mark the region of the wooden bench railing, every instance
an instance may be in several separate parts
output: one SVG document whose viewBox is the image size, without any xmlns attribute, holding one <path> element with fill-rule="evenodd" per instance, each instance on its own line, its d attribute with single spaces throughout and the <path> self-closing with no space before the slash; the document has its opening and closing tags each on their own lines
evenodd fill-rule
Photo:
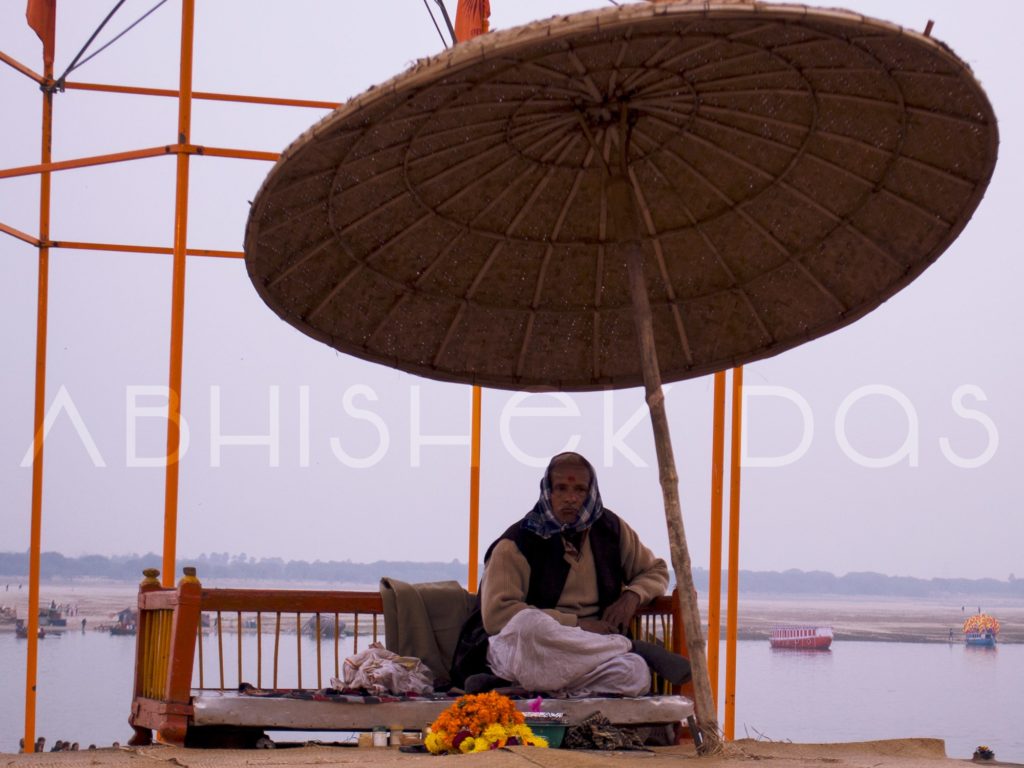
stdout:
<svg viewBox="0 0 1024 768">
<path fill-rule="evenodd" d="M 176 588 L 161 588 L 156 570 L 147 569 L 139 591 L 134 693 L 129 721 L 135 732 L 130 744 L 150 744 L 154 729 L 164 742 L 183 744 L 193 713 L 193 692 L 237 690 L 243 682 L 267 688 L 325 688 L 330 674 L 339 678 L 340 663 L 364 644 L 380 640 L 383 629 L 383 602 L 378 592 L 244 589 L 203 589 L 193 568 L 186 568 Z M 633 637 L 664 643 L 669 649 L 686 654 L 679 605 L 674 593 L 641 608 L 633 624 Z M 652 690 L 661 693 L 679 692 L 656 678 Z M 306 660 L 307 677 L 303 677 L 304 647 L 316 661 Z M 294 643 L 294 655 L 286 648 Z M 351 642 L 342 632 L 351 632 Z"/>
</svg>

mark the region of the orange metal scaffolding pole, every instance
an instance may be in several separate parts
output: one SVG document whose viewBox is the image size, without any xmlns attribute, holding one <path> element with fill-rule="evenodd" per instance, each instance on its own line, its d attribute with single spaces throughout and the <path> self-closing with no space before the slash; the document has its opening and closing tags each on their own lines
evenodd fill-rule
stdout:
<svg viewBox="0 0 1024 768">
<path fill-rule="evenodd" d="M 724 420 L 726 375 L 724 371 L 714 373 L 711 502 L 710 543 L 707 652 L 709 672 L 713 700 L 717 709 L 719 682 L 719 657 L 720 633 L 723 508 L 724 456 Z"/>
<path fill-rule="evenodd" d="M 728 570 L 727 630 L 724 734 L 727 741 L 735 738 L 735 725 L 736 658 L 739 561 L 740 509 L 740 457 L 742 426 L 742 408 L 743 366 L 733 368 L 731 443 L 729 539 Z"/>
<path fill-rule="evenodd" d="M 181 153 L 177 155 L 174 231 L 174 248 L 172 272 L 172 299 L 168 399 L 167 456 L 166 461 L 164 530 L 162 569 L 162 582 L 164 587 L 173 587 L 175 575 L 179 466 L 184 309 L 189 170 L 189 153 Z M 178 129 L 178 144 L 188 144 L 190 136 L 194 13 L 194 0 L 183 0 L 182 7 Z"/>
<path fill-rule="evenodd" d="M 37 691 L 40 562 L 46 379 L 49 250 L 44 243 L 49 239 L 51 180 L 49 173 L 41 173 L 40 178 L 39 234 L 37 299 L 36 354 L 33 425 L 33 460 L 32 464 L 28 607 L 27 626 L 26 682 L 24 728 L 24 749 L 26 753 L 34 752 Z M 55 5 L 50 5 L 48 22 L 42 30 L 35 28 L 43 43 L 44 77 L 46 82 L 52 81 L 55 38 Z M 45 164 L 51 161 L 53 104 L 51 91 L 43 90 L 41 134 L 41 162 Z"/>
<path fill-rule="evenodd" d="M 475 594 L 478 583 L 477 572 L 478 558 L 479 516 L 480 459 L 481 402 L 482 394 L 480 387 L 474 385 L 472 399 L 472 425 L 471 450 L 468 573 L 468 590 Z M 453 42 L 464 41 L 488 32 L 488 23 L 489 7 L 484 3 L 459 0 L 456 13 L 456 38 Z"/>
<path fill-rule="evenodd" d="M 468 565 L 468 591 L 475 594 L 477 590 L 478 580 L 479 514 L 480 479 L 481 416 L 482 388 L 473 385 L 472 392 L 471 464 L 470 479 L 470 499 Z"/>
<path fill-rule="evenodd" d="M 60 171 L 146 158 L 175 154 L 203 155 L 217 157 L 268 161 L 273 162 L 279 159 L 281 153 L 230 148 L 212 147 L 180 143 L 87 157 L 49 163 L 0 169 L 0 179 L 31 175 L 43 172 Z"/>
</svg>

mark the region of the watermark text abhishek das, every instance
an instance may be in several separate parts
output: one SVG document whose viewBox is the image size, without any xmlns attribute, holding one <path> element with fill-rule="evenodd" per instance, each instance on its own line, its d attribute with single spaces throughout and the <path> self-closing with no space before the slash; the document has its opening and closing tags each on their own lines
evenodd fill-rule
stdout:
<svg viewBox="0 0 1024 768">
<path fill-rule="evenodd" d="M 865 468 L 883 468 L 903 464 L 916 468 L 920 461 L 920 417 L 911 399 L 892 386 L 876 384 L 859 387 L 845 396 L 834 414 L 833 433 L 838 447 L 850 461 Z M 575 450 L 583 439 L 568 420 L 584 418 L 577 401 L 565 393 L 518 393 L 510 394 L 502 406 L 497 422 L 502 448 L 521 465 L 545 467 L 552 452 Z M 372 405 L 381 401 L 376 391 L 366 384 L 355 384 L 343 390 L 340 405 L 345 419 L 359 423 L 360 445 L 346 445 L 340 436 L 329 436 L 325 446 L 335 461 L 354 469 L 373 468 L 389 454 L 396 429 Z M 221 386 L 210 386 L 208 438 L 210 466 L 220 467 L 225 449 L 256 448 L 266 451 L 269 467 L 281 466 L 283 432 L 280 385 L 268 386 L 266 419 L 259 433 L 228 433 L 222 424 L 223 395 Z M 791 411 L 802 432 L 793 449 L 773 456 L 751 455 L 747 419 L 741 436 L 741 459 L 744 467 L 783 467 L 799 461 L 810 450 L 815 432 L 815 415 L 808 401 L 793 388 L 750 384 L 744 388 L 744 414 L 765 406 L 768 398 L 777 399 L 773 407 Z M 984 438 L 984 449 L 967 456 L 958 451 L 949 436 L 938 437 L 939 453 L 953 466 L 968 469 L 984 466 L 995 456 L 1000 438 L 993 418 L 971 404 L 988 402 L 984 390 L 975 384 L 964 384 L 956 388 L 950 398 L 951 413 Z M 159 385 L 128 385 L 125 390 L 125 461 L 128 468 L 165 466 L 166 455 L 140 455 L 139 442 L 140 426 L 150 430 L 168 418 L 167 387 Z M 885 398 L 901 410 L 905 421 L 901 443 L 884 455 L 870 455 L 850 438 L 847 426 L 858 418 L 858 404 L 869 398 Z M 625 417 L 615 409 L 615 393 L 609 390 L 602 395 L 601 427 L 604 468 L 613 467 L 618 457 L 635 467 L 649 466 L 627 440 L 648 418 L 643 402 Z M 425 448 L 468 447 L 469 434 L 429 434 L 424 428 L 421 386 L 409 385 L 408 414 L 401 414 L 402 429 L 408 431 L 409 466 L 420 467 Z M 62 418 L 71 427 L 94 467 L 108 466 L 83 414 L 66 387 L 61 387 L 48 406 L 42 429 L 44 439 Z M 285 425 L 295 432 L 296 462 L 298 467 L 310 467 L 312 454 L 310 386 L 298 386 Z M 529 454 L 515 434 L 534 433 L 540 422 L 559 419 L 565 444 L 545 447 L 543 455 Z M 178 458 L 186 456 L 194 434 L 186 417 L 181 416 Z M 20 464 L 24 467 L 32 466 L 34 445 L 30 443 Z"/>
</svg>

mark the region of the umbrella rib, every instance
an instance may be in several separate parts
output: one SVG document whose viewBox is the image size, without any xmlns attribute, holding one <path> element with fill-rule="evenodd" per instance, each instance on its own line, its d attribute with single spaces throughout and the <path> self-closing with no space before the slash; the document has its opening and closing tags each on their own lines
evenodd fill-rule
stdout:
<svg viewBox="0 0 1024 768">
<path fill-rule="evenodd" d="M 362 262 L 357 262 L 355 266 L 338 282 L 337 282 L 321 301 L 310 311 L 305 314 L 302 318 L 305 322 L 309 322 L 321 312 L 348 284 L 365 266 Z"/>
<path fill-rule="evenodd" d="M 584 177 L 584 169 L 588 166 L 594 152 L 592 145 L 584 158 L 583 167 L 577 170 L 573 183 L 562 204 L 542 260 L 530 307 L 527 323 L 517 360 L 516 376 L 521 377 L 529 345 L 547 270 L 553 250 L 551 243 L 557 240 L 570 208 Z"/>
<path fill-rule="evenodd" d="M 573 64 L 591 96 L 596 102 L 600 103 L 603 99 L 603 95 L 586 68 L 574 50 L 570 49 L 568 53 L 569 60 Z"/>
<path fill-rule="evenodd" d="M 693 120 L 702 122 L 755 139 L 779 148 L 795 151 L 797 147 L 729 123 L 712 121 L 697 114 Z M 892 151 L 872 145 L 855 138 L 820 129 L 814 129 L 812 135 L 824 137 L 865 150 L 888 156 L 892 155 Z M 795 123 L 788 123 L 781 121 L 773 121 L 759 116 L 756 119 L 802 130 L 805 134 L 812 133 L 811 126 Z M 702 106 L 701 111 L 723 112 L 748 117 L 752 116 L 726 108 L 710 108 Z M 921 165 L 942 174 L 942 169 L 918 161 Z M 872 186 L 875 182 L 863 177 L 858 177 Z M 806 151 L 806 155 L 816 157 L 812 152 Z M 827 163 L 831 161 L 820 158 Z"/>
<path fill-rule="evenodd" d="M 731 132 L 739 134 L 745 138 L 751 138 L 774 147 L 789 151 L 795 154 L 799 153 L 801 145 L 791 145 L 773 138 L 726 123 L 713 120 L 698 114 L 694 116 L 694 121 L 702 123 Z M 805 134 L 809 134 L 812 130 L 805 125 L 804 130 Z"/>
<path fill-rule="evenodd" d="M 461 189 L 454 195 L 445 200 L 445 205 L 459 199 L 495 173 L 501 170 L 514 161 L 522 158 L 522 151 L 532 151 L 553 137 L 548 133 L 544 133 L 541 138 L 528 145 L 522 150 L 514 153 Z M 423 180 L 420 185 L 424 186 L 442 180 L 465 165 L 476 160 L 486 153 L 481 153 L 448 168 L 434 176 Z M 431 209 L 426 203 L 420 200 L 421 204 L 426 208 Z M 410 191 L 420 199 L 416 192 L 410 188 Z M 565 140 L 563 135 L 560 140 Z"/>
<path fill-rule="evenodd" d="M 402 293 L 387 311 L 368 336 L 364 344 L 364 349 L 369 349 L 371 345 L 375 340 L 380 332 L 386 327 L 388 322 L 397 312 L 413 295 L 411 292 L 407 291 Z"/>
<path fill-rule="evenodd" d="M 464 237 L 468 230 L 460 230 L 451 238 L 434 258 L 431 262 L 415 279 L 412 284 L 412 289 L 418 289 L 433 273 L 437 267 L 448 255 L 455 247 L 460 240 Z"/>
<path fill-rule="evenodd" d="M 468 127 L 464 124 L 458 124 L 453 126 L 430 132 L 418 133 L 416 139 L 426 139 L 439 138 L 454 133 L 464 135 Z M 476 122 L 472 127 L 477 130 L 485 127 L 489 128 L 493 126 L 504 128 L 508 122 L 508 117 L 503 117 L 492 120 Z M 404 137 L 387 147 L 400 146 L 409 142 Z M 500 135 L 504 130 L 500 130 L 487 136 Z"/>
<path fill-rule="evenodd" d="M 289 179 L 284 185 L 275 185 L 273 192 L 274 196 L 286 194 L 297 188 L 302 188 L 318 176 L 323 175 L 328 183 L 333 177 L 337 169 L 333 165 L 329 168 L 313 171 L 298 177 Z"/>
<path fill-rule="evenodd" d="M 894 79 L 909 75 L 931 77 L 947 80 L 959 81 L 960 77 L 954 73 L 929 72 L 914 70 L 887 72 L 876 67 L 818 66 L 803 66 L 800 70 L 805 73 L 812 72 L 846 74 L 883 74 Z"/>
<path fill-rule="evenodd" d="M 629 173 L 634 195 L 641 212 L 644 223 L 651 237 L 659 271 L 663 282 L 665 293 L 670 303 L 676 329 L 682 349 L 688 365 L 692 367 L 694 361 L 689 341 L 677 302 L 677 297 L 670 280 L 664 255 L 663 247 L 654 224 L 653 217 L 633 168 L 631 166 Z"/>
<path fill-rule="evenodd" d="M 887 188 L 879 186 L 880 182 L 869 179 L 821 157 L 810 151 L 806 151 L 799 154 L 816 160 L 872 188 L 877 188 L 881 194 L 893 196 L 912 207 L 926 217 L 937 217 L 945 226 L 953 226 L 938 213 L 928 210 L 911 200 Z M 940 169 L 923 162 L 899 155 L 887 150 L 865 144 L 864 147 L 883 154 L 890 158 L 894 157 L 900 161 L 906 161 L 973 188 L 973 184 L 964 179 L 947 174 Z M 796 148 L 728 124 L 714 122 L 698 116 L 695 120 L 758 139 L 766 143 L 793 151 L 798 150 Z M 837 140 L 862 145 L 858 140 L 822 131 L 815 131 L 814 135 L 825 135 Z M 770 178 L 775 178 L 759 167 L 730 154 L 737 162 Z M 700 137 L 692 132 L 687 135 L 697 141 L 710 141 L 705 137 Z M 722 148 L 715 145 L 719 150 L 726 151 Z"/>
<path fill-rule="evenodd" d="M 420 157 L 409 159 L 407 148 L 405 161 L 397 167 L 411 167 L 449 155 L 453 155 L 464 158 L 467 148 L 502 137 L 506 132 L 506 128 L 486 134 L 480 135 L 461 144 L 454 144 L 447 146 L 442 149 Z M 457 167 L 483 156 L 493 153 L 494 144 L 487 144 L 481 151 L 469 156 L 453 167 Z M 406 148 L 410 145 L 406 141 Z"/>
<path fill-rule="evenodd" d="M 756 121 L 762 124 L 778 127 L 798 130 L 804 133 L 809 131 L 808 125 L 791 121 L 783 120 L 758 113 L 741 111 L 731 107 L 717 106 L 709 104 L 702 100 L 699 110 L 695 119 L 708 119 L 699 117 L 703 112 L 714 114 L 719 113 Z M 730 126 L 737 130 L 741 130 L 748 135 L 768 139 L 761 134 L 748 131 L 734 126 Z"/>
<path fill-rule="evenodd" d="M 784 68 L 767 72 L 726 76 L 690 83 L 701 98 L 709 95 L 741 93 L 747 95 L 755 95 L 763 98 L 769 95 L 791 95 L 814 98 L 815 91 L 788 87 L 757 86 L 766 75 L 784 75 L 791 79 L 796 75 L 790 70 Z M 752 81 L 755 87 L 744 89 L 732 89 L 728 88 L 719 90 L 721 86 Z"/>
<path fill-rule="evenodd" d="M 512 231 L 522 219 L 527 211 L 533 204 L 543 191 L 556 171 L 558 166 L 553 165 L 548 167 L 547 172 L 536 184 L 529 197 L 523 204 L 506 229 L 505 234 L 510 237 Z M 471 300 L 483 280 L 486 273 L 507 241 L 498 241 L 494 246 L 472 282 L 465 296 L 466 300 Z M 570 135 L 563 138 L 562 143 L 564 144 L 554 163 L 562 162 L 578 139 L 578 135 Z M 508 184 L 498 199 L 502 198 L 521 181 L 532 173 L 535 167 L 531 167 L 523 172 L 513 181 Z M 490 208 L 488 205 L 474 220 L 471 225 Z"/>
<path fill-rule="evenodd" d="M 670 150 L 666 150 L 687 166 L 692 173 L 703 179 L 706 184 L 714 189 L 731 207 L 734 211 L 759 232 L 820 291 L 844 314 L 848 309 L 844 303 L 829 289 L 810 273 L 805 264 L 791 252 L 787 246 L 780 241 L 763 225 L 751 216 L 744 208 L 744 203 L 732 201 L 726 193 L 718 188 L 708 179 L 690 164 Z M 742 160 L 716 144 L 694 134 L 690 134 L 691 138 L 719 152 L 725 157 L 741 164 L 746 164 Z M 770 179 L 775 178 L 760 169 L 756 169 Z"/>
<path fill-rule="evenodd" d="M 286 226 L 291 225 L 311 213 L 319 213 L 324 200 L 319 198 L 314 201 L 297 209 L 290 210 L 285 216 L 281 216 L 274 222 L 268 225 L 261 227 L 260 234 L 263 235 L 270 234 Z"/>
<path fill-rule="evenodd" d="M 706 62 L 705 64 L 686 70 L 688 79 L 692 77 L 697 73 L 703 70 L 709 69 L 715 69 L 724 65 L 728 65 L 748 59 L 763 57 L 772 58 L 773 50 L 760 48 L 753 51 L 748 51 L 744 53 L 724 59 Z M 776 70 L 777 71 L 789 71 L 784 69 Z"/>
<path fill-rule="evenodd" d="M 606 93 L 610 97 L 614 94 L 616 85 L 622 64 L 629 47 L 629 41 L 627 38 L 621 45 L 613 67 L 610 73 L 607 86 Z"/>
<path fill-rule="evenodd" d="M 692 91 L 681 91 L 678 85 L 672 85 L 656 91 L 645 91 L 629 98 L 630 107 L 648 102 L 665 103 L 693 104 L 697 101 L 696 97 Z"/>
<path fill-rule="evenodd" d="M 649 154 L 644 159 L 666 182 L 676 193 L 681 208 L 705 244 L 714 256 L 719 265 L 731 283 L 731 290 L 739 294 L 758 326 L 764 337 L 768 339 L 770 343 L 775 343 L 776 337 L 769 330 L 746 290 L 739 282 L 734 273 L 725 260 L 723 255 L 683 200 L 678 188 L 672 178 L 662 171 Z M 634 137 L 652 140 L 634 129 Z"/>
<path fill-rule="evenodd" d="M 730 197 L 683 158 L 677 155 L 674 151 L 666 149 L 666 153 L 675 158 L 681 163 L 694 175 L 710 188 L 751 226 L 759 232 L 829 300 L 844 314 L 848 309 L 844 303 L 829 289 L 810 273 L 806 266 L 782 243 L 766 228 L 745 210 L 742 203 L 733 202 Z M 726 158 L 740 160 L 712 142 L 702 139 L 702 142 L 722 153 Z"/>
<path fill-rule="evenodd" d="M 368 266 L 371 259 L 379 253 L 429 220 L 435 215 L 429 211 L 411 224 L 403 227 L 396 233 L 383 242 L 379 243 L 370 250 L 363 254 L 359 260 Z M 387 276 L 378 272 L 382 277 L 387 277 Z M 374 268 L 373 272 L 377 272 Z"/>
<path fill-rule="evenodd" d="M 489 213 L 514 190 L 517 184 L 524 178 L 535 173 L 542 166 L 536 165 L 529 165 L 523 170 L 511 181 L 505 185 L 501 192 L 488 202 L 486 206 L 473 217 L 468 226 L 472 228 L 484 216 Z M 515 160 L 520 159 L 520 155 L 514 155 L 500 165 L 461 190 L 453 196 L 447 199 L 443 205 L 447 205 L 461 197 L 471 189 L 505 166 L 510 164 Z M 571 141 L 574 136 L 570 134 L 561 137 L 555 145 L 547 150 L 541 157 L 542 161 L 567 142 Z M 550 138 L 550 136 L 546 136 L 534 143 L 531 148 Z"/>
<path fill-rule="evenodd" d="M 264 284 L 268 288 L 273 288 L 297 269 L 316 256 L 324 249 L 331 245 L 334 241 L 334 236 L 331 232 L 325 239 L 313 246 L 313 248 L 295 260 L 286 268 Z"/>
<path fill-rule="evenodd" d="M 871 245 L 879 254 L 902 269 L 906 268 L 901 261 L 858 229 L 846 218 L 840 217 L 815 201 L 796 187 L 781 178 L 777 179 L 755 165 L 742 160 L 734 155 L 728 154 L 731 158 L 767 178 L 806 200 L 828 217 Z M 876 183 L 814 154 L 807 150 L 802 155 L 826 165 L 873 189 Z M 722 124 L 715 124 L 750 136 L 761 137 L 743 130 Z M 701 139 L 720 151 L 725 152 L 723 148 L 719 147 L 708 140 L 691 133 L 695 140 Z M 644 135 L 646 140 L 657 146 L 653 139 Z M 774 140 L 764 139 L 765 141 L 775 144 Z M 780 145 L 785 148 L 796 149 L 787 145 Z M 670 149 L 665 151 L 678 157 Z"/>
<path fill-rule="evenodd" d="M 534 120 L 532 125 L 515 131 L 510 128 L 506 131 L 509 139 L 521 139 L 539 132 L 549 133 L 554 130 L 562 126 L 567 127 L 571 124 L 575 123 L 576 119 L 571 113 L 562 115 L 551 115 Z"/>
<path fill-rule="evenodd" d="M 415 280 L 412 287 L 414 289 L 420 286 L 456 245 L 459 240 L 464 236 L 464 230 L 455 234 L 427 267 Z M 366 347 L 386 325 L 395 312 L 414 294 L 407 287 L 399 300 L 395 302 L 368 337 Z M 440 350 L 434 357 L 434 366 L 441 353 Z M 443 344 L 447 345 L 447 336 Z"/>
<path fill-rule="evenodd" d="M 831 34 L 825 35 L 818 34 L 819 36 L 788 43 L 781 43 L 772 47 L 772 51 L 787 51 L 811 45 L 817 45 L 824 43 L 831 46 L 835 46 L 837 40 L 836 36 Z"/>
<path fill-rule="evenodd" d="M 975 120 L 960 116 L 936 110 L 926 109 L 921 107 L 907 106 L 904 108 L 908 113 L 954 123 L 971 127 L 988 127 L 988 123 L 982 120 Z"/>
<path fill-rule="evenodd" d="M 623 90 L 632 87 L 635 81 L 651 72 L 651 70 L 662 66 L 663 62 L 659 62 L 659 59 L 671 49 L 681 43 L 682 35 L 692 27 L 692 22 L 687 28 L 671 38 L 662 46 L 639 65 L 637 72 L 629 76 L 622 81 L 621 86 Z"/>
<path fill-rule="evenodd" d="M 563 140 L 564 146 L 554 161 L 554 164 L 549 166 L 545 174 L 511 221 L 505 232 L 506 236 L 511 236 L 513 231 L 518 225 L 546 187 L 556 172 L 580 139 L 579 134 L 569 134 Z"/>
<path fill-rule="evenodd" d="M 662 69 L 674 67 L 677 62 L 695 54 L 722 44 L 723 38 L 714 38 L 704 43 L 685 50 L 669 58 L 657 63 L 658 70 L 654 70 L 646 63 L 638 73 L 626 80 L 623 84 L 624 89 L 628 88 L 632 89 L 636 87 L 649 75 L 658 73 Z M 686 29 L 680 31 L 672 43 L 682 40 L 692 27 L 692 22 Z"/>
<path fill-rule="evenodd" d="M 532 70 L 536 70 L 544 76 L 546 81 L 550 82 L 553 79 L 560 79 L 570 83 L 577 83 L 576 79 L 569 73 L 531 61 L 524 61 L 521 68 Z M 588 95 L 585 91 L 581 90 L 577 92 L 572 91 L 572 89 L 564 89 L 567 96 L 578 97 Z M 550 86 L 543 86 L 546 88 L 551 88 Z M 553 88 L 558 88 L 558 86 L 554 86 Z"/>
<path fill-rule="evenodd" d="M 440 360 L 445 353 L 450 342 L 454 335 L 455 330 L 465 313 L 468 302 L 463 300 L 460 304 L 455 316 L 450 324 L 436 353 L 432 360 L 432 366 L 437 368 Z"/>
<path fill-rule="evenodd" d="M 807 157 L 828 167 L 849 179 L 858 181 L 864 185 L 879 193 L 896 199 L 910 207 L 926 218 L 937 220 L 947 227 L 953 226 L 942 215 L 924 208 L 920 205 L 896 192 L 883 186 L 884 180 L 874 181 L 862 177 L 854 172 L 808 151 Z M 905 159 L 901 156 L 893 155 L 898 159 Z"/>
</svg>

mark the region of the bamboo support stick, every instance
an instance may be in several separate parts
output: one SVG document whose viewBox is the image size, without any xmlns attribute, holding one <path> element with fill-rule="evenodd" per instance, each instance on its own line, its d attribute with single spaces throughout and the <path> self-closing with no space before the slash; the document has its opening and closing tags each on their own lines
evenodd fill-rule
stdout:
<svg viewBox="0 0 1024 768">
<path fill-rule="evenodd" d="M 697 720 L 700 734 L 693 734 L 701 754 L 713 754 L 721 749 L 721 736 L 712 694 L 705 651 L 702 623 L 692 576 L 692 566 L 683 523 L 678 491 L 678 480 L 654 337 L 651 307 L 644 274 L 642 246 L 639 237 L 639 214 L 636 200 L 624 169 L 628 148 L 628 139 L 621 141 L 623 169 L 606 179 L 606 192 L 611 221 L 614 225 L 612 241 L 623 244 L 647 400 L 653 429 L 668 532 L 671 558 L 677 582 L 688 655 L 691 662 Z"/>
</svg>

